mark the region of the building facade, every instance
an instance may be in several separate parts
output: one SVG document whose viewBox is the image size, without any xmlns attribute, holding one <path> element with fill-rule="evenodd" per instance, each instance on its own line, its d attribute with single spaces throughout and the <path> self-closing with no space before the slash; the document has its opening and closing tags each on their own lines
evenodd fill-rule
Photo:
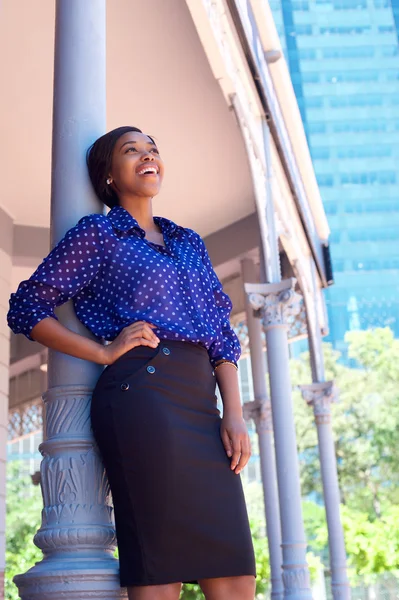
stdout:
<svg viewBox="0 0 399 600">
<path fill-rule="evenodd" d="M 318 182 L 331 229 L 331 243 L 335 285 L 326 292 L 330 332 L 328 339 L 337 348 L 345 352 L 344 335 L 349 330 L 388 326 L 399 336 L 399 73 L 398 17 L 399 1 L 393 0 L 269 0 L 287 61 L 306 133 Z"/>
</svg>

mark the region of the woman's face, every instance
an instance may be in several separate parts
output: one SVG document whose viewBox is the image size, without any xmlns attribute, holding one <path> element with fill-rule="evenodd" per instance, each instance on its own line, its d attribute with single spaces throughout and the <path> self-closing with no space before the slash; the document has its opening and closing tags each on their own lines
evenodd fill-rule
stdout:
<svg viewBox="0 0 399 600">
<path fill-rule="evenodd" d="M 111 184 L 118 195 L 125 195 L 150 198 L 158 194 L 160 190 L 164 172 L 164 166 L 156 145 L 151 140 L 147 135 L 135 132 L 127 132 L 118 139 L 113 152 L 111 170 L 109 176 L 112 180 Z"/>
</svg>

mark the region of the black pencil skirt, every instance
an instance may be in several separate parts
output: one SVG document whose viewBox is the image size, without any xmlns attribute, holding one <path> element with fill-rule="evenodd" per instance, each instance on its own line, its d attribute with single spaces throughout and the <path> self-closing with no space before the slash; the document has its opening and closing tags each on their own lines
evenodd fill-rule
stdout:
<svg viewBox="0 0 399 600">
<path fill-rule="evenodd" d="M 113 497 L 120 566 L 120 582 L 122 587 L 197 581 L 204 578 L 216 578 L 255 574 L 255 561 L 247 514 L 240 477 L 232 472 L 220 436 L 220 415 L 216 405 L 215 376 L 206 349 L 190 342 L 162 341 L 156 349 L 142 346 L 130 350 L 105 369 L 98 381 L 93 394 L 91 414 L 93 432 L 103 458 Z"/>
</svg>

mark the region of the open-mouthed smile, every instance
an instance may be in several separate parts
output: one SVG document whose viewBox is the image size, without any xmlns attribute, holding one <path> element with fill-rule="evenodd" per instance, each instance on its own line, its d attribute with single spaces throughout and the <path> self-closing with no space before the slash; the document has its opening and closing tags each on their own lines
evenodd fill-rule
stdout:
<svg viewBox="0 0 399 600">
<path fill-rule="evenodd" d="M 138 175 L 158 175 L 159 171 L 159 167 L 156 165 L 147 165 L 141 167 L 136 171 Z"/>
</svg>

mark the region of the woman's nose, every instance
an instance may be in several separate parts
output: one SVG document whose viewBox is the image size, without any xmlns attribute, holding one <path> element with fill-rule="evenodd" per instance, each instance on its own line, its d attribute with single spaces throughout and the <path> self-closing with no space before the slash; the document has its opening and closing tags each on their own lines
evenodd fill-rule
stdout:
<svg viewBox="0 0 399 600">
<path fill-rule="evenodd" d="M 142 156 L 142 160 L 145 161 L 152 161 L 154 160 L 154 156 L 150 153 L 149 152 L 145 152 Z"/>
</svg>

